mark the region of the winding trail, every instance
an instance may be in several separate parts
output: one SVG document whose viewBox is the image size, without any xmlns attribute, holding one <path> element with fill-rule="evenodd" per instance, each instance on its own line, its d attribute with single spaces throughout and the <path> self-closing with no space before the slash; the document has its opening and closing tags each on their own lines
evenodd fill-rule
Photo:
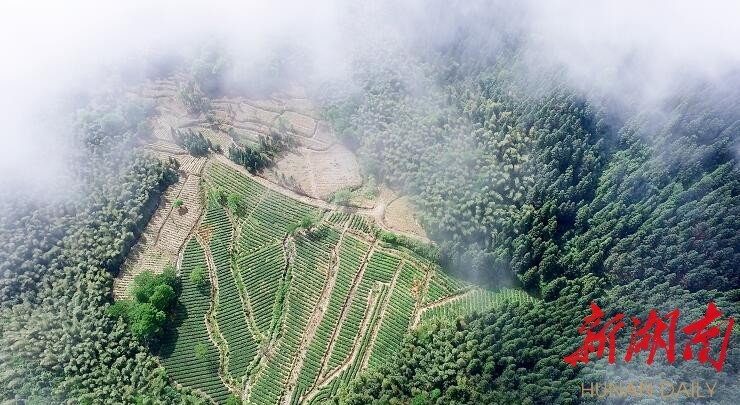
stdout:
<svg viewBox="0 0 740 405">
<path fill-rule="evenodd" d="M 330 338 L 330 343 L 327 349 L 327 355 L 322 359 L 322 363 L 319 370 L 319 375 L 330 373 L 327 366 L 331 354 L 336 344 L 337 344 L 339 332 L 347 317 L 350 311 L 350 308 L 357 291 L 362 280 L 370 258 L 375 250 L 375 242 L 374 240 L 362 260 L 359 271 L 356 273 L 351 286 L 344 303 L 337 324 L 341 326 L 335 328 Z"/>
<path fill-rule="evenodd" d="M 385 296 L 380 311 L 378 319 L 373 329 L 370 333 L 369 342 L 361 360 L 361 365 L 360 370 L 366 369 L 372 352 L 375 345 L 380 328 L 386 315 L 389 303 L 404 265 L 406 264 L 405 259 L 402 259 L 396 269 L 392 279 L 388 287 L 388 292 Z"/>
<path fill-rule="evenodd" d="M 346 225 L 339 238 L 338 242 L 331 252 L 331 259 L 327 271 L 327 278 L 324 287 L 311 315 L 309 319 L 294 360 L 286 385 L 286 391 L 281 403 L 284 405 L 289 405 L 296 389 L 298 380 L 304 364 L 309 346 L 313 341 L 319 326 L 325 314 L 339 274 L 339 253 L 348 225 Z"/>
<path fill-rule="evenodd" d="M 245 284 L 239 271 L 236 261 L 232 255 L 232 274 L 237 284 L 237 288 L 242 307 L 246 323 L 255 341 L 260 342 L 266 339 L 259 330 L 256 325 L 256 321 L 254 320 L 252 307 L 248 292 L 246 291 Z M 270 245 L 265 248 L 273 247 Z"/>
<path fill-rule="evenodd" d="M 471 287 L 462 291 L 457 292 L 440 299 L 420 307 L 416 312 L 413 319 L 411 323 L 411 329 L 417 326 L 424 312 L 450 303 L 464 298 L 468 295 L 472 294 L 476 289 Z"/>
<path fill-rule="evenodd" d="M 373 218 L 377 226 L 386 231 L 402 235 L 414 239 L 420 240 L 426 243 L 433 243 L 432 239 L 411 233 L 397 230 L 388 227 L 383 220 L 387 203 L 380 202 L 372 209 L 344 206 L 331 203 L 315 198 L 297 193 L 278 184 L 272 182 L 262 177 L 254 175 L 241 166 L 232 161 L 225 156 L 220 154 L 215 154 L 211 159 L 227 166 L 254 181 L 267 188 L 301 202 L 321 209 L 358 214 Z"/>
<path fill-rule="evenodd" d="M 363 314 L 362 320 L 358 329 L 357 338 L 353 341 L 351 350 L 347 358 L 334 369 L 321 378 L 301 397 L 302 403 L 308 403 L 324 388 L 328 386 L 346 370 L 354 364 L 358 360 L 357 358 L 360 354 L 362 343 L 362 337 L 369 333 L 373 319 L 371 315 L 375 312 L 374 308 L 381 305 L 380 299 L 382 295 L 374 289 L 368 294 L 366 306 L 366 310 Z"/>
<path fill-rule="evenodd" d="M 200 236 L 196 234 L 196 238 L 203 249 L 208 270 L 209 278 L 211 285 L 211 298 L 209 301 L 209 308 L 204 317 L 204 320 L 208 335 L 212 343 L 216 348 L 219 353 L 219 358 L 218 375 L 223 384 L 232 392 L 239 392 L 235 384 L 227 377 L 226 373 L 228 358 L 228 347 L 225 340 L 218 327 L 215 317 L 215 313 L 218 300 L 218 279 L 214 260 L 209 247 Z"/>
<path fill-rule="evenodd" d="M 258 362 L 255 368 L 259 369 L 251 374 L 245 383 L 241 401 L 248 403 L 251 392 L 251 386 L 259 378 L 268 362 L 271 361 L 275 353 L 275 347 L 279 344 L 280 333 L 287 315 L 287 311 L 280 311 L 279 317 L 273 320 L 271 326 L 270 337 L 267 343 L 262 347 Z M 290 235 L 286 235 L 282 241 L 283 253 L 285 260 L 285 267 L 281 277 L 280 286 L 277 291 L 283 290 L 287 291 L 289 288 L 283 288 L 286 284 L 291 282 L 292 273 L 292 265 L 296 254 L 293 240 Z M 283 297 L 276 296 L 273 306 L 279 305 L 284 308 L 288 298 L 287 292 Z"/>
</svg>

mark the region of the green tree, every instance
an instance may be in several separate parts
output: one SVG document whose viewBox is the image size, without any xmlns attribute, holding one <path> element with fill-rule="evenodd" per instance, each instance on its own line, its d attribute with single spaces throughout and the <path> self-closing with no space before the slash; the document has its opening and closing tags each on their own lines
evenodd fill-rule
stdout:
<svg viewBox="0 0 740 405">
<path fill-rule="evenodd" d="M 191 282 L 197 287 L 201 288 L 206 287 L 209 283 L 205 270 L 202 266 L 196 266 L 191 272 L 189 276 Z"/>
<path fill-rule="evenodd" d="M 225 403 L 227 405 L 240 405 L 243 403 L 242 402 L 238 397 L 234 395 L 230 395 L 227 399 Z"/>
<path fill-rule="evenodd" d="M 194 346 L 194 352 L 195 358 L 199 360 L 203 360 L 207 354 L 208 350 L 207 351 L 207 347 L 204 343 L 200 342 Z"/>
<path fill-rule="evenodd" d="M 108 308 L 108 313 L 110 316 L 115 318 L 120 317 L 127 317 L 133 303 L 132 301 L 128 300 L 118 300 Z"/>
<path fill-rule="evenodd" d="M 315 216 L 310 214 L 307 214 L 303 216 L 301 220 L 300 227 L 304 229 L 309 229 L 313 227 L 317 224 L 318 220 Z"/>
<path fill-rule="evenodd" d="M 233 214 L 237 216 L 241 216 L 244 214 L 243 209 L 243 199 L 241 195 L 234 193 L 230 193 L 227 198 L 227 205 L 230 210 Z"/>
<path fill-rule="evenodd" d="M 219 187 L 208 190 L 208 203 L 215 205 L 223 205 L 227 203 L 227 196 L 225 191 Z"/>
<path fill-rule="evenodd" d="M 174 289 L 170 285 L 162 284 L 155 287 L 153 293 L 149 299 L 149 302 L 156 308 L 160 310 L 164 310 L 170 307 L 171 304 L 175 302 L 176 296 Z"/>
<path fill-rule="evenodd" d="M 131 330 L 134 336 L 143 341 L 146 341 L 153 337 L 160 332 L 166 318 L 165 313 L 149 303 L 141 303 L 133 306 L 128 313 Z"/>
<path fill-rule="evenodd" d="M 352 197 L 352 193 L 351 190 L 347 189 L 342 189 L 333 193 L 332 196 L 331 201 L 336 204 L 343 205 L 347 203 L 350 199 Z"/>
</svg>

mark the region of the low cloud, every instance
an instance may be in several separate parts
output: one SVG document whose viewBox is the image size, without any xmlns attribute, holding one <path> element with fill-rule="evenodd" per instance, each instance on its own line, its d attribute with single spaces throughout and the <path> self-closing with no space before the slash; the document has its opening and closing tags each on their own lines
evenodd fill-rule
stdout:
<svg viewBox="0 0 740 405">
<path fill-rule="evenodd" d="M 578 89 L 630 105 L 649 107 L 679 92 L 689 85 L 698 81 L 719 81 L 740 68 L 740 24 L 736 23 L 740 12 L 740 3 L 735 1 L 718 1 L 700 4 L 692 1 L 639 1 L 635 0 L 598 2 L 582 0 L 561 1 L 528 2 L 525 29 L 528 34 L 526 53 L 529 65 L 563 69 L 567 83 Z M 730 87 L 739 83 L 726 83 Z"/>
<path fill-rule="evenodd" d="M 359 3 L 334 0 L 322 2 L 166 1 L 136 1 L 113 3 L 91 1 L 45 2 L 11 0 L 5 3 L 0 18 L 0 35 L 4 62 L 0 67 L 0 106 L 4 123 L 0 138 L 0 166 L 6 183 L 46 186 L 58 184 L 65 165 L 64 154 L 75 147 L 69 140 L 69 116 L 78 101 L 110 84 L 147 75 L 155 58 L 191 58 L 203 44 L 218 44 L 235 58 L 231 81 L 269 80 L 260 68 L 280 49 L 295 55 L 305 80 L 315 82 L 348 80 L 354 55 L 389 47 L 408 52 L 450 44 L 462 38 L 472 51 L 497 44 L 504 38 L 521 34 L 525 40 L 522 54 L 531 73 L 561 69 L 565 83 L 580 90 L 619 101 L 624 104 L 648 106 L 669 96 L 692 80 L 721 80 L 740 65 L 740 2 L 722 1 L 701 4 L 685 1 L 564 1 L 486 2 L 477 0 L 453 2 L 412 0 Z"/>
</svg>

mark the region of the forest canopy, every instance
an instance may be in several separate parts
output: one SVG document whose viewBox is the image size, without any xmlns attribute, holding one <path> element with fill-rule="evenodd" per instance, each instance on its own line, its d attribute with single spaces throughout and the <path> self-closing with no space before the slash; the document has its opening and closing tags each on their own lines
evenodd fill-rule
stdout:
<svg viewBox="0 0 740 405">
<path fill-rule="evenodd" d="M 513 282 L 543 300 L 531 307 L 511 306 L 412 333 L 395 363 L 363 374 L 339 402 L 350 403 L 570 403 L 578 401 L 581 382 L 604 380 L 611 372 L 604 359 L 593 366 L 573 368 L 562 360 L 582 342 L 577 329 L 592 299 L 609 314 L 624 313 L 642 318 L 652 308 L 663 314 L 676 309 L 699 318 L 710 300 L 722 308 L 724 316 L 737 318 L 740 276 L 736 270 L 740 259 L 740 179 L 735 148 L 740 130 L 740 93 L 707 81 L 662 104 L 663 114 L 615 112 L 611 104 L 561 86 L 551 86 L 524 82 L 506 73 L 521 67 L 517 56 L 497 55 L 497 65 L 450 73 L 446 66 L 476 66 L 463 52 L 417 58 L 399 56 L 398 66 L 414 66 L 417 71 L 373 71 L 374 63 L 366 62 L 362 91 L 347 98 L 327 96 L 326 112 L 347 143 L 355 146 L 366 170 L 390 185 L 410 193 L 430 235 L 440 244 L 442 263 L 456 274 L 491 285 Z M 686 362 L 634 367 L 642 374 L 681 381 L 693 375 L 719 379 L 724 386 L 723 401 L 740 392 L 737 385 L 738 350 L 729 348 L 724 372 L 718 376 L 703 364 Z M 419 76 L 429 84 L 419 93 Z M 556 77 L 544 76 L 543 82 L 557 82 Z"/>
<path fill-rule="evenodd" d="M 325 136 L 353 153 L 365 178 L 408 198 L 432 244 L 380 228 L 371 234 L 373 250 L 388 247 L 438 263 L 449 274 L 492 289 L 513 288 L 531 300 L 508 302 L 458 318 L 433 320 L 407 332 L 392 361 L 355 372 L 345 385 L 313 403 L 378 404 L 581 403 L 581 383 L 639 378 L 679 381 L 712 380 L 720 387 L 712 401 L 732 404 L 740 395 L 740 353 L 735 325 L 721 372 L 696 358 L 646 363 L 645 352 L 629 363 L 610 364 L 605 356 L 573 367 L 563 359 L 584 344 L 579 329 L 593 302 L 610 318 L 618 314 L 646 320 L 651 309 L 662 315 L 679 310 L 681 325 L 704 316 L 710 301 L 721 311 L 723 320 L 740 316 L 740 82 L 732 13 L 717 9 L 637 5 L 591 17 L 586 3 L 565 13 L 551 13 L 560 4 L 510 9 L 504 2 L 433 2 L 390 7 L 356 5 L 357 21 L 318 5 L 273 8 L 260 13 L 203 12 L 179 13 L 150 6 L 180 23 L 178 28 L 155 19 L 157 31 L 135 24 L 114 24 L 67 4 L 50 18 L 2 24 L 0 29 L 24 27 L 18 42 L 39 32 L 55 40 L 23 43 L 8 50 L 9 84 L 2 107 L 8 114 L 11 153 L 3 155 L 22 182 L 39 183 L 41 198 L 20 188 L 1 189 L 0 215 L 0 402 L 43 403 L 209 404 L 206 394 L 176 383 L 157 357 L 157 346 L 173 316 L 181 284 L 190 282 L 204 297 L 217 291 L 205 258 L 184 274 L 143 272 L 135 278 L 130 300 L 112 301 L 113 281 L 161 203 L 178 215 L 196 207 L 162 197 L 190 169 L 220 153 L 254 176 L 263 176 L 299 142 L 281 114 L 292 110 L 315 113 L 327 127 Z M 272 247 L 284 275 L 278 297 L 285 297 L 291 274 L 291 236 L 323 237 L 321 212 L 297 216 Z M 227 224 L 247 217 L 246 197 L 215 187 L 204 191 L 201 179 L 191 182 Z M 121 26 L 138 28 L 133 47 L 145 66 L 107 68 L 125 57 L 110 57 Z M 238 123 L 249 142 L 240 143 L 235 124 L 220 140 L 208 131 L 223 124 L 214 109 L 230 103 L 230 115 L 264 115 Z M 199 363 L 215 357 L 216 384 L 221 384 L 216 349 L 201 342 L 186 349 Z M 411 304 L 392 301 L 389 287 L 376 282 L 369 296 L 386 306 Z M 79 82 L 87 87 L 57 94 L 55 82 Z M 53 187 L 46 178 L 61 166 L 70 175 Z M 168 52 L 140 46 L 166 35 Z M 98 23 L 115 34 L 97 37 L 84 23 Z M 85 55 L 62 69 L 54 62 L 65 55 Z M 624 29 L 636 14 L 650 29 Z M 283 334 L 269 321 L 268 347 Z M 172 109 L 181 109 L 188 120 L 164 120 Z M 226 250 L 230 224 L 213 244 Z M 334 203 L 348 203 L 348 190 L 335 190 Z M 162 146 L 154 124 L 176 143 Z M 153 101 L 167 90 L 174 94 L 172 103 Z M 618 347 L 628 347 L 630 332 L 617 336 Z M 94 38 L 102 46 L 76 46 L 85 38 Z M 219 385 L 231 405 L 242 400 Z M 269 232 L 280 233 L 269 218 L 261 218 Z M 240 305 L 240 287 L 234 282 L 234 308 Z M 78 80 L 70 71 L 105 79 Z M 669 18 L 688 9 L 696 18 Z M 280 314 L 284 300 L 264 312 Z M 305 136 L 322 136 L 317 123 Z M 106 68 L 86 70 L 98 58 Z M 318 269 L 314 258 L 298 264 Z M 420 294 L 415 279 L 407 294 Z M 42 53 L 45 43 L 53 44 L 55 52 Z M 333 29 L 349 25 L 352 36 Z M 45 22 L 57 28 L 47 32 L 39 28 Z M 658 19 L 673 27 L 655 29 Z M 53 122 L 49 136 L 41 121 Z M 219 263 L 231 274 L 230 259 Z M 202 312 L 214 315 L 209 300 Z M 314 332 L 330 336 L 330 327 Z M 163 80 L 176 77 L 180 87 Z M 248 391 L 250 380 L 237 381 Z"/>
</svg>

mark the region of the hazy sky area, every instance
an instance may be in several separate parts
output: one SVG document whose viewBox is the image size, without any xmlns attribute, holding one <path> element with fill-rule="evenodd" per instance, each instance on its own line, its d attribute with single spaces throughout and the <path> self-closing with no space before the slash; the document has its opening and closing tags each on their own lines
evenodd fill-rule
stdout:
<svg viewBox="0 0 740 405">
<path fill-rule="evenodd" d="M 50 2 L 14 0 L 4 2 L 0 20 L 0 37 L 3 62 L 0 66 L 0 106 L 3 116 L 0 155 L 3 183 L 29 183 L 43 187 L 59 183 L 66 149 L 73 148 L 66 133 L 69 99 L 94 90 L 115 79 L 122 68 L 129 74 L 143 70 L 154 56 L 170 53 L 188 56 L 205 42 L 220 44 L 233 55 L 241 69 L 239 79 L 260 80 L 245 73 L 266 60 L 276 47 L 295 49 L 311 74 L 311 80 L 328 81 L 347 79 L 351 52 L 360 52 L 380 44 L 395 46 L 444 43 L 462 26 L 474 29 L 484 37 L 482 43 L 496 44 L 496 20 L 526 34 L 524 57 L 532 71 L 562 66 L 564 80 L 577 89 L 604 94 L 628 103 L 650 106 L 692 80 L 718 80 L 740 66 L 740 1 L 637 1 L 463 1 L 455 2 L 408 0 L 359 3 L 334 1 L 303 2 L 277 1 L 135 1 L 117 2 L 85 1 Z"/>
</svg>

